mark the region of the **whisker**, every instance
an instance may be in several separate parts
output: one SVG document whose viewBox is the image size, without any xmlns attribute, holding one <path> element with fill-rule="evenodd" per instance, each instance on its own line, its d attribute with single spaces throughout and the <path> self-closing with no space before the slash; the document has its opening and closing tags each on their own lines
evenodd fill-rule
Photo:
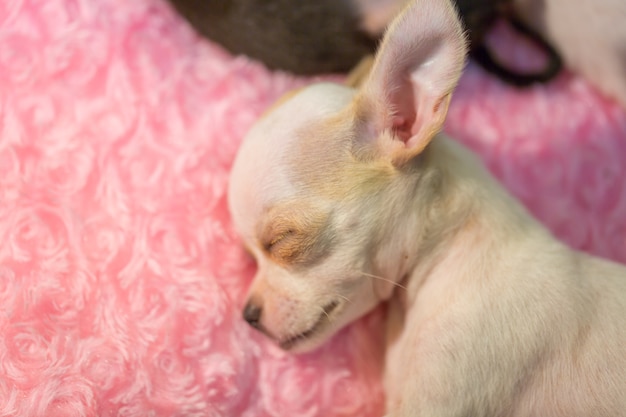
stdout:
<svg viewBox="0 0 626 417">
<path fill-rule="evenodd" d="M 324 307 L 320 307 L 324 315 L 326 315 L 327 318 L 330 322 L 331 320 L 330 315 L 328 313 L 325 309 Z"/>
<path fill-rule="evenodd" d="M 347 297 L 343 295 L 338 293 L 335 293 L 333 294 L 340 298 L 341 298 L 345 301 L 349 303 L 351 303 L 351 300 Z"/>
<path fill-rule="evenodd" d="M 406 287 L 396 282 L 386 278 L 379 276 L 367 273 L 362 271 L 357 271 L 364 276 L 372 278 L 377 279 L 393 284 L 393 285 L 403 289 L 406 291 L 407 289 Z"/>
</svg>

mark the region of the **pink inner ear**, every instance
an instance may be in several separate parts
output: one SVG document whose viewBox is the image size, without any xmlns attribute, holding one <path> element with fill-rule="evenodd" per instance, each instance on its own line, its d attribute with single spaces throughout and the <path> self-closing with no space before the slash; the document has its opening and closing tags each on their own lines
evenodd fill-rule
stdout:
<svg viewBox="0 0 626 417">
<path fill-rule="evenodd" d="M 396 138 L 407 144 L 411 138 L 413 134 L 413 128 L 414 122 L 405 117 L 401 116 L 394 116 L 392 119 L 392 127 L 394 135 Z"/>
<path fill-rule="evenodd" d="M 407 148 L 418 146 L 425 131 L 429 130 L 435 116 L 435 112 L 428 112 L 430 97 L 424 94 L 414 96 L 413 86 L 408 86 L 407 89 L 411 88 L 410 92 L 406 90 L 396 95 L 393 99 L 397 106 L 397 112 L 391 119 L 391 127 L 393 131 L 395 139 L 404 143 Z M 440 107 L 440 104 L 436 104 L 435 110 Z"/>
</svg>

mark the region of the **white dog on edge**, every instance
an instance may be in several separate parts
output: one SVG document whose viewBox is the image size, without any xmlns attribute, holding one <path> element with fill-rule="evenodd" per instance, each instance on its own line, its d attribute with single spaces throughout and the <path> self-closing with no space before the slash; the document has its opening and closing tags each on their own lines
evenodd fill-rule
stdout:
<svg viewBox="0 0 626 417">
<path fill-rule="evenodd" d="M 389 302 L 388 335 L 385 376 L 388 417 L 499 416 L 626 416 L 626 267 L 571 250 L 559 242 L 504 190 L 471 153 L 439 132 L 464 63 L 465 41 L 457 15 L 448 0 L 418 0 L 411 2 L 389 28 L 368 78 L 359 90 L 332 84 L 318 84 L 305 88 L 273 107 L 249 132 L 235 160 L 230 183 L 230 205 L 234 224 L 259 265 L 244 313 L 245 319 L 284 348 L 297 352 L 316 348 L 344 325 L 365 314 L 381 302 Z"/>
</svg>

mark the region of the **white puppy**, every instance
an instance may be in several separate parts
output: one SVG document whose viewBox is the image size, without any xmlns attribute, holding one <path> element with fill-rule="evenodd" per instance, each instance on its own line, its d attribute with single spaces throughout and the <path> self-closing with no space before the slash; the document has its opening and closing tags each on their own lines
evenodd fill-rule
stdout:
<svg viewBox="0 0 626 417">
<path fill-rule="evenodd" d="M 436 416 L 626 416 L 626 267 L 570 250 L 557 240 L 496 182 L 475 157 L 458 144 L 439 133 L 451 95 L 463 67 L 466 46 L 459 21 L 449 0 L 418 0 L 411 3 L 389 29 L 368 79 L 360 90 L 329 84 L 313 85 L 278 104 L 255 125 L 243 143 L 233 168 L 230 186 L 230 204 L 234 223 L 259 266 L 243 316 L 285 349 L 304 352 L 321 344 L 340 328 L 369 311 L 382 301 L 389 301 L 389 335 L 385 370 L 388 415 L 393 417 Z"/>
</svg>

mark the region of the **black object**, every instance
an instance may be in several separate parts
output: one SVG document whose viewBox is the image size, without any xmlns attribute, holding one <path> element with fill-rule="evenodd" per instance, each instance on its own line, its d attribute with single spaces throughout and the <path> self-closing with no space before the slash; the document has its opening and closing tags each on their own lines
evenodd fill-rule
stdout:
<svg viewBox="0 0 626 417">
<path fill-rule="evenodd" d="M 516 15 L 513 9 L 511 0 L 457 0 L 456 4 L 460 15 L 467 29 L 470 42 L 470 56 L 486 70 L 508 83 L 520 87 L 525 87 L 540 82 L 546 82 L 555 77 L 562 68 L 562 61 L 556 50 L 537 33 L 524 24 Z M 512 28 L 532 42 L 546 53 L 548 62 L 545 67 L 537 72 L 521 73 L 507 67 L 495 59 L 492 53 L 485 44 L 484 39 L 488 31 L 499 18 L 504 19 Z"/>
<path fill-rule="evenodd" d="M 233 54 L 243 54 L 261 61 L 271 69 L 280 69 L 304 75 L 334 72 L 347 72 L 357 64 L 362 57 L 375 51 L 378 41 L 361 29 L 358 12 L 351 0 L 169 0 L 179 13 L 202 35 L 220 44 Z M 512 7 L 512 0 L 455 0 L 456 5 L 467 30 L 470 42 L 470 56 L 486 70 L 508 83 L 522 88 L 537 82 L 545 82 L 557 75 L 562 66 L 561 59 L 555 50 L 539 35 L 523 24 L 516 16 Z M 548 63 L 542 70 L 531 73 L 519 73 L 499 62 L 484 43 L 485 36 L 498 18 L 503 18 L 518 32 L 532 41 L 547 53 Z"/>
<path fill-rule="evenodd" d="M 358 16 L 348 0 L 169 0 L 181 15 L 185 17 L 200 34 L 217 42 L 234 54 L 243 54 L 261 61 L 271 69 L 280 69 L 304 75 L 335 72 L 346 72 L 356 65 L 362 57 L 375 51 L 377 40 L 372 38 L 359 28 Z"/>
</svg>

